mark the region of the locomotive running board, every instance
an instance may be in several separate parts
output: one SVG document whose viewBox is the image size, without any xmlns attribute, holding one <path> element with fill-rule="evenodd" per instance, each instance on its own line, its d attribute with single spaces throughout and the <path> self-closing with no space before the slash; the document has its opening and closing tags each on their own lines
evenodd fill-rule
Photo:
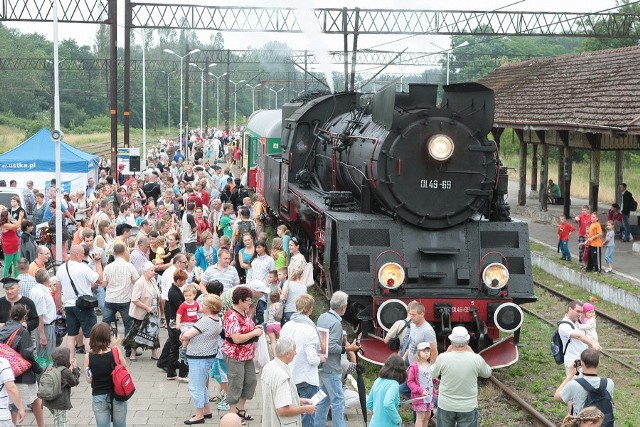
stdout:
<svg viewBox="0 0 640 427">
<path fill-rule="evenodd" d="M 374 335 L 370 335 L 365 339 L 361 339 L 360 343 L 361 347 L 361 351 L 357 353 L 359 357 L 364 360 L 371 363 L 382 366 L 389 356 L 395 352 L 389 349 L 389 346 L 380 338 Z"/>
<path fill-rule="evenodd" d="M 514 344 L 514 337 L 509 337 L 483 350 L 479 353 L 492 368 L 495 369 L 507 367 L 517 362 L 519 358 L 518 348 Z M 374 335 L 370 335 L 365 339 L 361 339 L 361 347 L 363 351 L 359 352 L 358 356 L 362 359 L 374 364 L 383 365 L 387 358 L 394 353 L 382 339 Z"/>
<path fill-rule="evenodd" d="M 518 348 L 514 343 L 514 337 L 511 336 L 483 350 L 479 353 L 490 366 L 494 369 L 507 367 L 517 362 L 519 358 Z"/>
</svg>

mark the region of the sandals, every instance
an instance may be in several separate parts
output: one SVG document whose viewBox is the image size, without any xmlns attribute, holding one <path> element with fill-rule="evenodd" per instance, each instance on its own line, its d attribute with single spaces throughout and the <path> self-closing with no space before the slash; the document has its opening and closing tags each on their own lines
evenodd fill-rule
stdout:
<svg viewBox="0 0 640 427">
<path fill-rule="evenodd" d="M 250 415 L 248 415 L 244 409 L 242 410 L 238 409 L 236 405 L 235 410 L 236 408 L 236 414 L 241 418 L 246 421 L 252 421 L 255 419 Z"/>
</svg>

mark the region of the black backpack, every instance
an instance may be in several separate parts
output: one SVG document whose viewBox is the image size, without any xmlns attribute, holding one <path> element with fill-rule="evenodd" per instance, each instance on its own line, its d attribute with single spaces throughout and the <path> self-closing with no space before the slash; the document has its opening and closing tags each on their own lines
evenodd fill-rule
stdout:
<svg viewBox="0 0 640 427">
<path fill-rule="evenodd" d="M 595 388 L 584 378 L 578 378 L 574 379 L 587 391 L 587 396 L 585 402 L 584 407 L 595 406 L 604 414 L 604 420 L 601 427 L 613 427 L 615 418 L 614 415 L 614 403 L 612 397 L 606 388 L 607 386 L 607 378 L 601 378 L 599 387 Z"/>
<path fill-rule="evenodd" d="M 238 239 L 241 246 L 241 247 L 245 247 L 242 241 L 242 237 L 245 233 L 249 233 L 254 239 L 256 238 L 256 234 L 255 227 L 253 222 L 249 220 L 246 221 L 242 220 L 237 223 L 238 235 Z"/>
<path fill-rule="evenodd" d="M 551 338 L 551 353 L 555 360 L 557 364 L 564 364 L 564 357 L 567 350 L 568 345 L 571 340 L 570 337 L 564 346 L 557 327 Z M 564 323 L 568 324 L 574 329 L 576 328 L 571 322 L 567 321 L 560 321 L 557 325 Z"/>
<path fill-rule="evenodd" d="M 630 207 L 630 211 L 637 211 L 638 207 L 638 204 L 636 200 L 632 197 L 631 198 Z"/>
</svg>

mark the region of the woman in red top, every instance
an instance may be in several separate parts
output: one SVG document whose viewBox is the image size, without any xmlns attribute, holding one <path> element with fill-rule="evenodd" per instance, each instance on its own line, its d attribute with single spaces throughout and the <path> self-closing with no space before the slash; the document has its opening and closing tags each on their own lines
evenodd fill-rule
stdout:
<svg viewBox="0 0 640 427">
<path fill-rule="evenodd" d="M 13 277 L 17 277 L 17 267 L 19 256 L 19 238 L 17 234 L 17 230 L 20 229 L 22 218 L 17 221 L 12 223 L 9 215 L 9 211 L 5 210 L 0 213 L 0 228 L 2 232 L 2 246 L 5 258 L 5 263 L 2 277 L 8 277 L 10 269 Z"/>
<path fill-rule="evenodd" d="M 202 246 L 204 242 L 201 241 L 201 234 L 205 231 L 210 230 L 209 224 L 207 220 L 203 215 L 203 208 L 196 208 L 195 215 L 194 219 L 197 226 L 197 245 Z"/>
<path fill-rule="evenodd" d="M 232 292 L 232 308 L 225 313 L 223 320 L 223 325 L 226 339 L 222 346 L 222 350 L 227 368 L 229 390 L 227 396 L 227 401 L 231 408 L 230 413 L 236 413 L 246 421 L 250 421 L 254 418 L 246 414 L 245 405 L 247 401 L 253 398 L 257 384 L 257 380 L 253 360 L 255 356 L 256 341 L 263 332 L 261 325 L 256 326 L 250 316 L 249 311 L 252 301 L 252 292 L 247 286 L 237 286 Z"/>
</svg>

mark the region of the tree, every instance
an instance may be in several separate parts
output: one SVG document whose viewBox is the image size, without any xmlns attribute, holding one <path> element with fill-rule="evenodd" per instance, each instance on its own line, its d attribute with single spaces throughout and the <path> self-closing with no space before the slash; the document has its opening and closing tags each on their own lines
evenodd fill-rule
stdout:
<svg viewBox="0 0 640 427">
<path fill-rule="evenodd" d="M 98 58 L 110 58 L 110 26 L 106 24 L 100 24 L 96 34 L 93 49 L 94 54 Z"/>
<path fill-rule="evenodd" d="M 619 7 L 618 12 L 637 15 L 636 19 L 623 21 L 621 17 L 614 17 L 616 27 L 621 27 L 626 31 L 639 36 L 635 38 L 589 38 L 584 41 L 583 49 L 586 51 L 592 51 L 625 47 L 637 45 L 640 38 L 640 32 L 639 28 L 640 20 L 640 4 L 636 2 L 629 4 L 629 0 L 620 0 L 616 2 Z M 608 24 L 602 21 L 593 26 L 593 30 L 597 30 L 601 27 L 607 25 L 611 26 L 613 24 Z"/>
</svg>

